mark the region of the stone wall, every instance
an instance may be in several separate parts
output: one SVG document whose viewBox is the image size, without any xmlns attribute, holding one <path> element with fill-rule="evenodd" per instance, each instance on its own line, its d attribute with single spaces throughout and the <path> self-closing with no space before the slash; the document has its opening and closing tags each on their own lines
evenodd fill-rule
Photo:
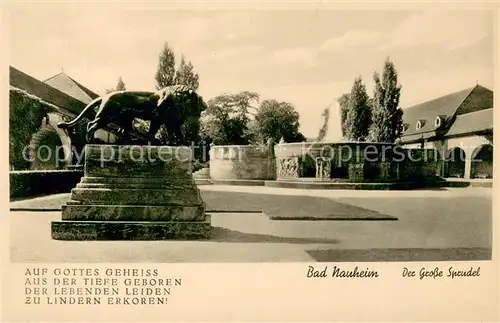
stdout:
<svg viewBox="0 0 500 323">
<path fill-rule="evenodd" d="M 272 150 L 265 146 L 241 145 L 229 145 L 227 146 L 211 146 L 210 151 L 210 178 L 216 180 L 274 180 L 276 177 L 276 168 Z"/>
</svg>

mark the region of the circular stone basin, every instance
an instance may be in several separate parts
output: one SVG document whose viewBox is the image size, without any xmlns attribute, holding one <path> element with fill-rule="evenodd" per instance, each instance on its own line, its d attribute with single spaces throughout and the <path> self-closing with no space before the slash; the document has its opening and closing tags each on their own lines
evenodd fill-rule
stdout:
<svg viewBox="0 0 500 323">
<path fill-rule="evenodd" d="M 214 180 L 272 180 L 276 178 L 275 163 L 271 149 L 267 146 L 251 145 L 237 145 L 215 146 L 210 147 L 210 177 Z"/>
</svg>

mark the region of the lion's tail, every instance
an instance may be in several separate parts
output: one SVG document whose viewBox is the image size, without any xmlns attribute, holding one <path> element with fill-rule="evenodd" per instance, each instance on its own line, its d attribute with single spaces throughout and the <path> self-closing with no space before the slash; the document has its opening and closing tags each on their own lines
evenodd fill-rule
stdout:
<svg viewBox="0 0 500 323">
<path fill-rule="evenodd" d="M 100 104 L 102 100 L 102 97 L 98 97 L 88 104 L 82 111 L 78 116 L 71 121 L 67 122 L 62 122 L 57 125 L 59 128 L 64 129 L 70 128 L 74 126 L 83 118 L 88 115 L 91 110 L 92 109 L 96 106 Z"/>
</svg>

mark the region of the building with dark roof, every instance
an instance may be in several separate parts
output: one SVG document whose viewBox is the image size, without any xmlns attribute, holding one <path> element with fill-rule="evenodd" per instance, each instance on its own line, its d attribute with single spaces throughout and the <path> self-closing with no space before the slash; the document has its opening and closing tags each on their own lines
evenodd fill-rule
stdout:
<svg viewBox="0 0 500 323">
<path fill-rule="evenodd" d="M 33 133 L 29 142 L 18 143 L 29 148 L 30 169 L 43 169 L 66 168 L 71 166 L 78 162 L 75 158 L 84 147 L 84 129 L 80 131 L 75 129 L 68 131 L 56 127 L 59 122 L 72 120 L 94 99 L 98 97 L 98 95 L 62 72 L 50 78 L 43 82 L 15 68 L 10 65 L 10 90 L 11 96 L 22 95 L 29 100 L 43 105 L 45 110 L 42 124 L 38 130 Z M 41 147 L 52 147 L 51 158 L 44 158 L 40 155 Z M 95 134 L 99 138 L 104 138 L 110 141 L 111 134 L 105 130 L 100 130 Z M 56 161 L 54 151 L 60 151 L 57 147 L 62 147 L 64 160 Z M 11 114 L 16 112 L 16 107 L 10 103 Z"/>
<path fill-rule="evenodd" d="M 60 90 L 40 81 L 33 77 L 11 66 L 10 65 L 9 76 L 10 86 L 16 88 L 23 90 L 30 94 L 35 96 L 58 107 L 58 112 L 71 117 L 75 116 L 81 112 L 87 103 L 80 100 Z"/>
<path fill-rule="evenodd" d="M 493 91 L 480 85 L 476 86 L 427 101 L 403 110 L 403 132 L 400 143 L 407 147 L 415 147 L 430 148 L 438 150 L 443 161 L 438 171 L 439 175 L 446 177 L 479 178 L 492 178 L 493 171 Z"/>
</svg>

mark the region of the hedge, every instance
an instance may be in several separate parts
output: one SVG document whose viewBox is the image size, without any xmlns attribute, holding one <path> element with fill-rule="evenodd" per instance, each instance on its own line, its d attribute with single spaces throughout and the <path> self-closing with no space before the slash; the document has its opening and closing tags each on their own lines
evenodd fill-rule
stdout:
<svg viewBox="0 0 500 323">
<path fill-rule="evenodd" d="M 18 88 L 11 87 L 9 99 L 10 103 L 9 131 L 10 143 L 9 147 L 10 159 L 10 165 L 11 169 L 27 169 L 30 165 L 23 157 L 22 153 L 24 148 L 28 146 L 34 133 L 39 129 L 42 123 L 43 117 L 47 115 L 47 112 L 56 107 Z"/>
<path fill-rule="evenodd" d="M 69 192 L 77 185 L 84 173 L 83 170 L 45 170 L 41 171 L 10 171 L 10 197 L 11 199 L 53 194 Z"/>
</svg>

